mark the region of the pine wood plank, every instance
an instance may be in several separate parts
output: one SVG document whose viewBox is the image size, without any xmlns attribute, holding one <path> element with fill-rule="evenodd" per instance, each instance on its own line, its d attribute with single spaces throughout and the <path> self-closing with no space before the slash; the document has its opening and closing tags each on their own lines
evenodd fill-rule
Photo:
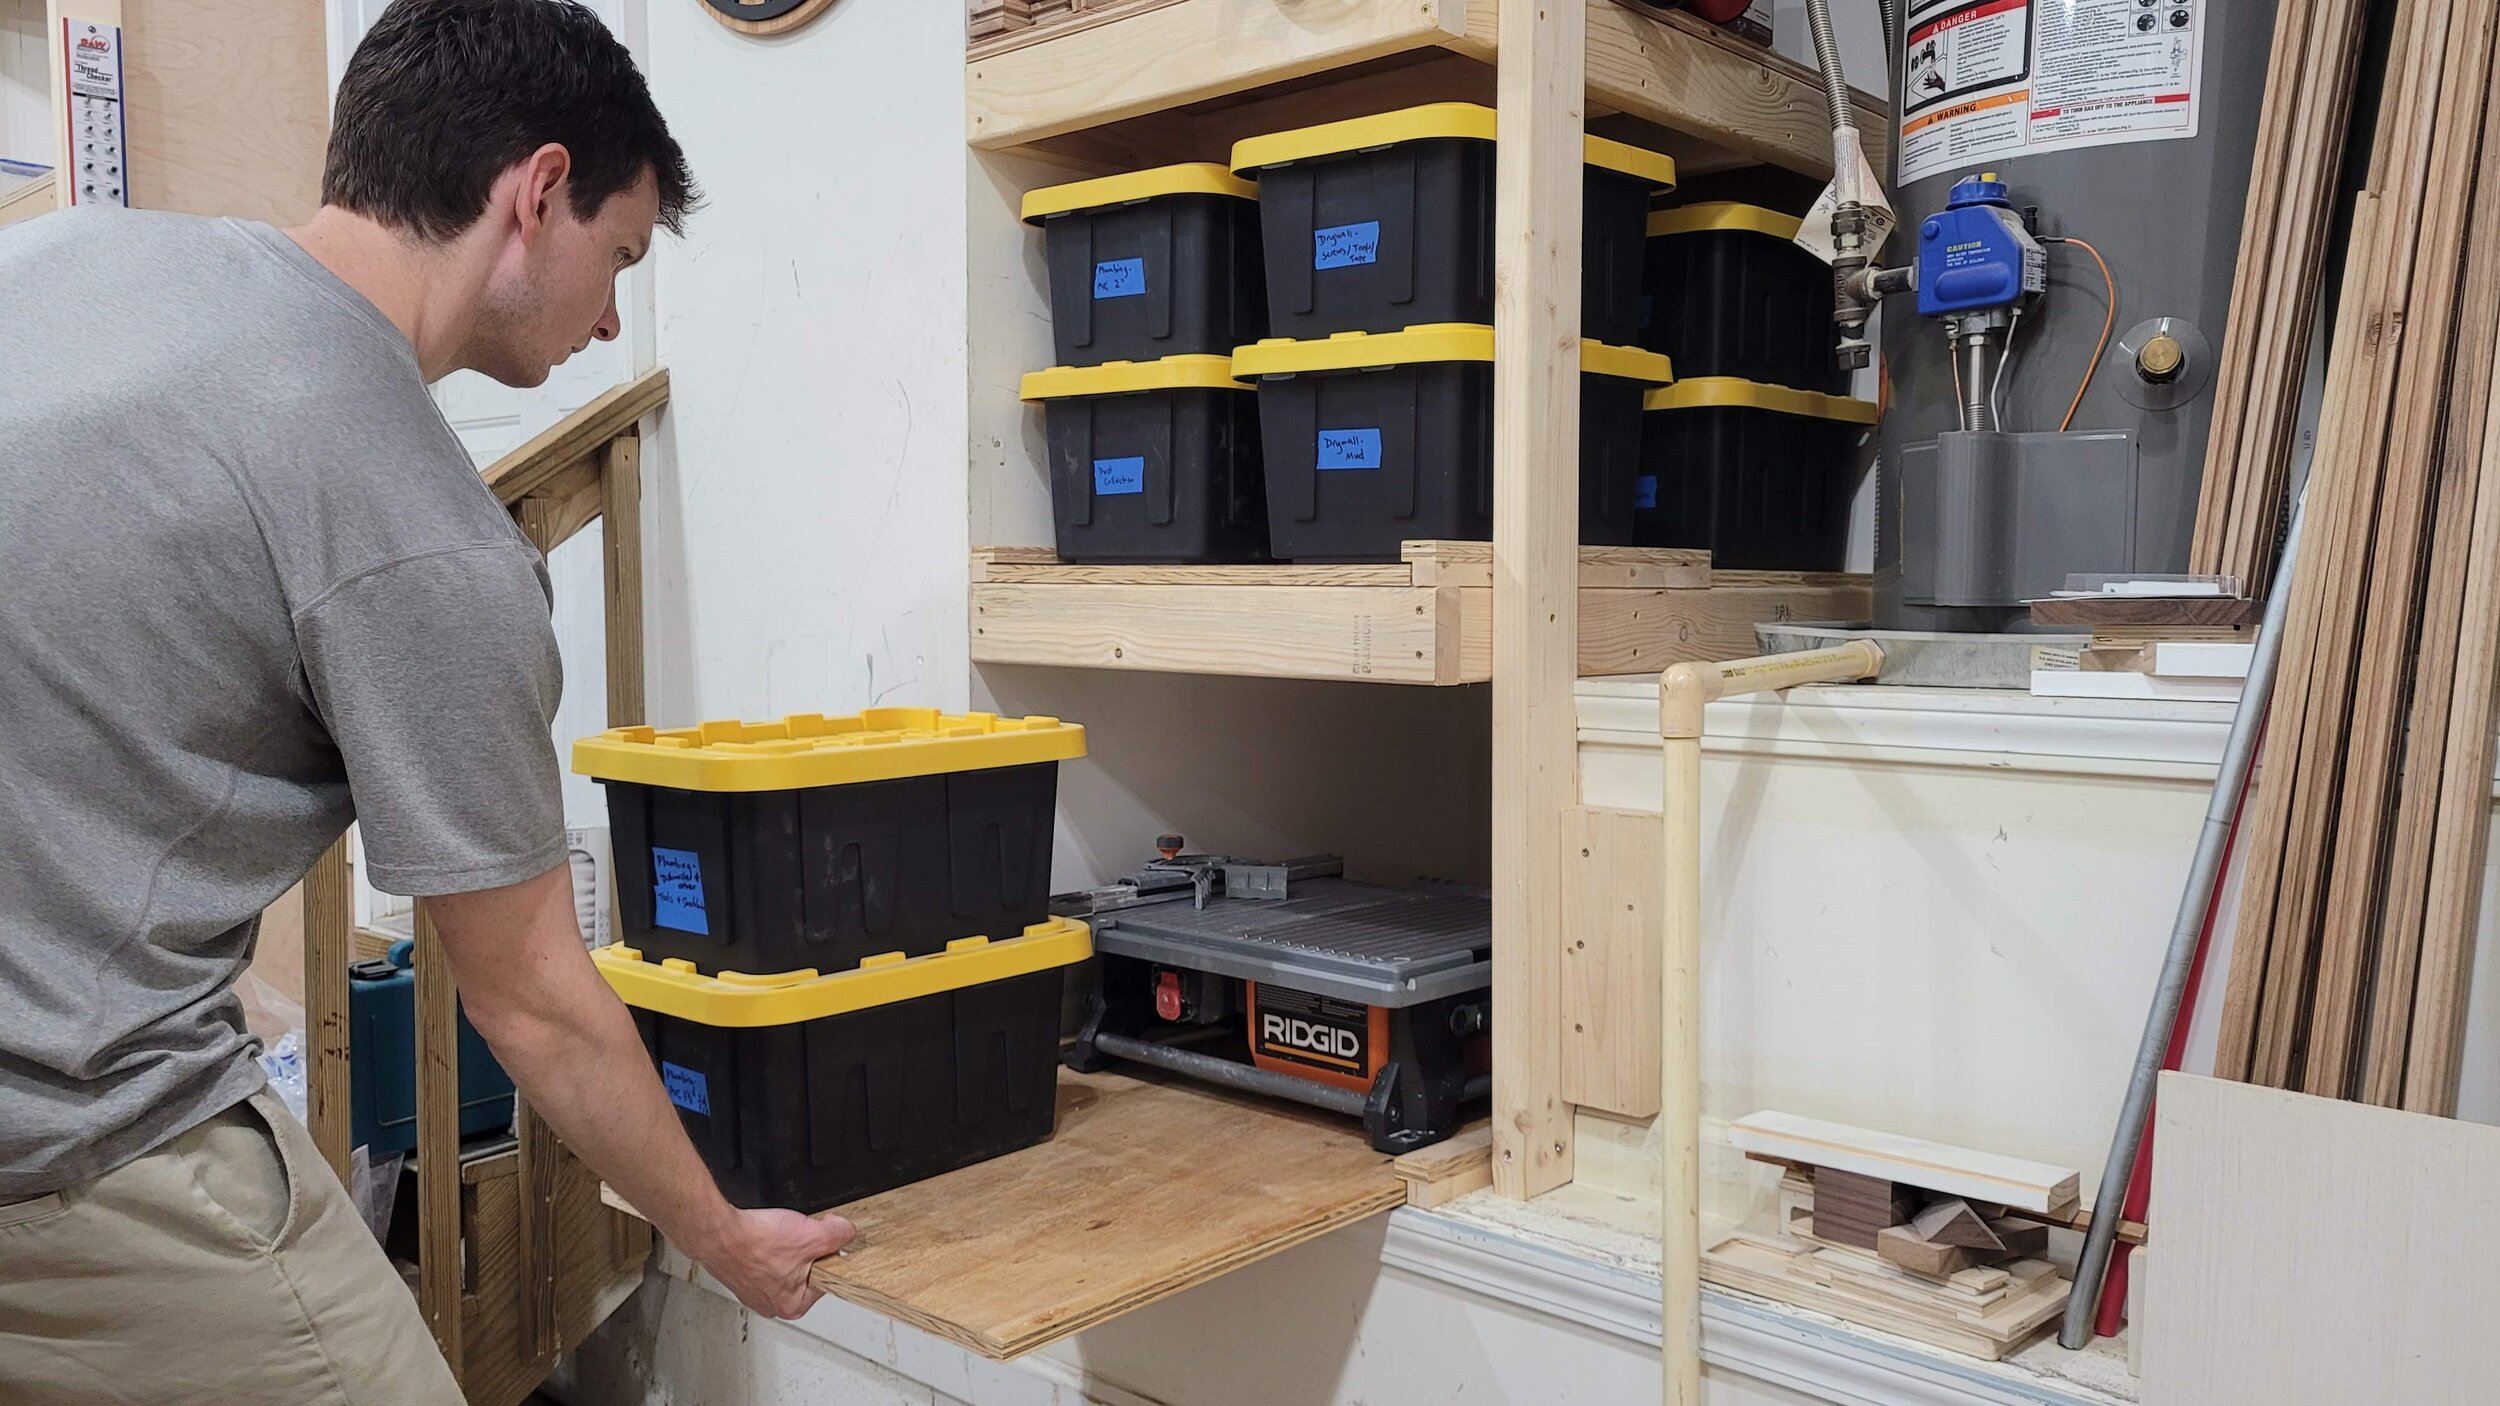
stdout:
<svg viewBox="0 0 2500 1406">
<path fill-rule="evenodd" d="M 1304 586 L 1037 586 L 990 584 L 971 587 L 973 662 L 1418 684 L 1470 682 L 1460 668 L 1458 596 L 1456 589 Z"/>
<path fill-rule="evenodd" d="M 1736 1120 L 1728 1125 L 1729 1143 L 1748 1153 L 1899 1182 L 1922 1189 L 2042 1213 L 2063 1209 L 2078 1198 L 2079 1174 L 2071 1169 L 1765 1109 Z"/>
<path fill-rule="evenodd" d="M 995 1359 L 1012 1358 L 1403 1202 L 1406 1186 L 1349 1121 L 1115 1074 L 1060 1072 L 1058 1131 L 1048 1143 L 844 1206 L 862 1235 L 845 1254 L 817 1264 L 816 1287 Z"/>
<path fill-rule="evenodd" d="M 1403 544 L 1401 561 L 1393 563 L 1160 565 L 1156 564 L 1075 564 L 1060 562 L 1050 548 L 979 547 L 972 554 L 972 582 L 1028 584 L 1243 585 L 1445 586 L 1489 589 L 1494 581 L 1490 542 L 1414 541 Z M 1579 580 L 1583 588 L 1699 589 L 1715 584 L 1706 550 L 1582 546 L 1579 550 Z M 1833 573 L 1832 584 L 1862 579 Z"/>
<path fill-rule="evenodd" d="M 1502 5 L 1496 28 L 1499 46 L 1494 236 L 1492 705 L 1493 819 L 1493 1000 L 1506 1014 L 1493 1028 L 1494 1178 L 1503 1195 L 1525 1200 L 1572 1180 L 1572 1110 L 1561 1094 L 1563 880 L 1560 825 L 1577 798 L 1575 691 L 1580 600 L 1577 588 L 1579 423 L 1577 350 L 1580 326 L 1584 105 L 1589 56 L 1587 0 Z"/>
<path fill-rule="evenodd" d="M 635 429 L 640 419 L 666 404 L 669 382 L 666 368 L 657 368 L 630 382 L 608 390 L 483 470 L 482 478 L 507 506 L 517 503 L 564 470 L 601 451 L 613 439 Z"/>
<path fill-rule="evenodd" d="M 302 882 L 307 1091 L 308 1126 L 324 1160 L 344 1183 L 350 1167 L 352 1065 L 349 1011 L 352 912 L 352 889 L 346 836 L 342 835 L 316 860 Z"/>
<path fill-rule="evenodd" d="M 1191 0 L 1183 4 L 1143 10 L 1092 28 L 1053 29 L 1042 41 L 973 58 L 965 70 L 966 132 L 971 145 L 988 150 L 1012 147 L 1449 41 L 1457 36 L 1465 16 L 1454 0 L 1367 0 L 1360 4 L 1278 4 L 1271 0 Z"/>
<path fill-rule="evenodd" d="M 1564 818 L 1563 860 L 1568 876 L 1564 932 L 1561 1095 L 1570 1102 L 1631 1118 L 1655 1117 L 1660 1107 L 1660 957 L 1663 935 L 1658 878 L 1664 867 L 1662 820 L 1659 814 L 1575 807 Z"/>
<path fill-rule="evenodd" d="M 1492 1185 L 1491 1161 L 1492 1143 L 1490 1126 L 1479 1122 L 1440 1143 L 1399 1156 L 1390 1163 L 1393 1173 L 1406 1185 L 1406 1205 L 1426 1209 L 1445 1204 Z"/>
<path fill-rule="evenodd" d="M 456 1040 L 456 992 L 452 973 L 427 903 L 421 900 L 416 908 L 414 963 L 418 1182 L 419 1305 L 444 1358 L 458 1368 L 464 1365 L 462 1307 L 463 1272 L 458 1117 L 458 1052 Z"/>
<path fill-rule="evenodd" d="M 600 487 L 601 497 L 607 721 L 610 728 L 647 722 L 645 686 L 643 561 L 640 433 L 619 434 L 605 447 Z"/>
</svg>

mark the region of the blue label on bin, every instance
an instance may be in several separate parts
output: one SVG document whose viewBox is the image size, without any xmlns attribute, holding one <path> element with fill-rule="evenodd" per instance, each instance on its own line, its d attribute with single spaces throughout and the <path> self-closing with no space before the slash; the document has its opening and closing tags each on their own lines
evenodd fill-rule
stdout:
<svg viewBox="0 0 2500 1406">
<path fill-rule="evenodd" d="M 1319 229 L 1315 231 L 1314 270 L 1324 270 L 1377 263 L 1381 227 L 1377 220 Z"/>
<path fill-rule="evenodd" d="M 1095 493 L 1099 496 L 1133 495 L 1144 492 L 1143 474 L 1144 462 L 1142 455 L 1099 459 L 1093 461 Z"/>
<path fill-rule="evenodd" d="M 707 1077 L 702 1073 L 663 1060 L 659 1066 L 665 1089 L 671 1102 L 684 1110 L 706 1116 L 711 1114 Z"/>
<path fill-rule="evenodd" d="M 1093 295 L 1094 299 L 1110 299 L 1144 295 L 1147 290 L 1145 265 L 1142 257 L 1098 262 L 1094 271 Z"/>
<path fill-rule="evenodd" d="M 1652 324 L 1654 309 L 1654 296 L 1645 292 L 1640 298 L 1637 325 L 1640 329 L 1648 329 Z"/>
<path fill-rule="evenodd" d="M 1654 509 L 1657 505 L 1658 478 L 1654 475 L 1643 475 L 1636 478 L 1634 504 L 1637 509 Z"/>
<path fill-rule="evenodd" d="M 654 846 L 651 851 L 653 863 L 654 923 L 658 926 L 709 936 L 708 917 L 700 862 L 695 852 Z"/>
<path fill-rule="evenodd" d="M 1375 428 L 1348 428 L 1344 429 L 1320 429 L 1317 434 L 1317 468 L 1324 471 L 1343 470 L 1376 470 L 1382 466 L 1381 430 Z"/>
</svg>

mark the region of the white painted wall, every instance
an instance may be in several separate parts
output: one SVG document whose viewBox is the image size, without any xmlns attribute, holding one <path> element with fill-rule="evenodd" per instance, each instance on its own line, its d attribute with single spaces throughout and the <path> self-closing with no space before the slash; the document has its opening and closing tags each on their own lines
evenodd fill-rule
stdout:
<svg viewBox="0 0 2500 1406">
<path fill-rule="evenodd" d="M 649 5 L 649 71 L 656 95 L 709 198 L 682 244 L 663 244 L 657 278 L 657 355 L 672 372 L 672 403 L 646 459 L 652 713 L 662 723 L 914 703 L 961 709 L 966 703 L 966 261 L 961 7 L 910 0 L 849 0 L 791 35 L 765 41 L 731 33 L 690 0 Z"/>
<path fill-rule="evenodd" d="M 55 160 L 57 143 L 52 133 L 49 103 L 49 65 L 45 34 L 45 0 L 0 0 L 0 157 L 50 164 Z M 14 181 L 0 176 L 0 190 L 13 187 Z"/>
</svg>

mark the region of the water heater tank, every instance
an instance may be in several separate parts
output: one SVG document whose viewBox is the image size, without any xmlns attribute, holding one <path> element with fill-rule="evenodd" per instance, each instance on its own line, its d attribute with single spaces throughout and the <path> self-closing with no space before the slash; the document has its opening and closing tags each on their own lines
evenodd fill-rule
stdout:
<svg viewBox="0 0 2500 1406">
<path fill-rule="evenodd" d="M 1902 224 L 1881 258 L 1887 266 L 1913 262 L 1924 220 L 1943 211 L 1956 180 L 1991 171 L 2044 242 L 2048 289 L 2020 314 L 1990 424 L 1966 424 L 1943 322 L 1920 315 L 1907 295 L 1886 302 L 1881 340 L 1888 406 L 1879 434 L 1876 623 L 1894 629 L 2009 630 L 2026 625 L 2022 602 L 2063 586 L 2066 574 L 2185 571 L 2275 16 L 2273 0 L 1907 0 L 1891 191 Z M 2111 306 L 2100 269 L 2082 245 L 2087 240 L 2106 261 L 2117 294 L 2107 350 L 2079 404 L 2075 400 Z"/>
</svg>

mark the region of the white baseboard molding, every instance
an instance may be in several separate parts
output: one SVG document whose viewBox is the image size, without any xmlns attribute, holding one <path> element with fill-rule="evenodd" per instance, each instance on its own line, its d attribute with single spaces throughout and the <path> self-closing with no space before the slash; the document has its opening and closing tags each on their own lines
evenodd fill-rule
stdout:
<svg viewBox="0 0 2500 1406">
<path fill-rule="evenodd" d="M 1706 1363 L 1845 1406 L 2108 1406 L 2116 1398 L 2048 1381 L 2007 1367 L 1960 1358 L 1793 1308 L 1708 1286 L 1703 1298 L 1703 1353 Z M 1657 1279 L 1421 1210 L 1394 1211 L 1382 1255 L 1385 1265 L 1655 1348 L 1660 1339 Z"/>
</svg>

